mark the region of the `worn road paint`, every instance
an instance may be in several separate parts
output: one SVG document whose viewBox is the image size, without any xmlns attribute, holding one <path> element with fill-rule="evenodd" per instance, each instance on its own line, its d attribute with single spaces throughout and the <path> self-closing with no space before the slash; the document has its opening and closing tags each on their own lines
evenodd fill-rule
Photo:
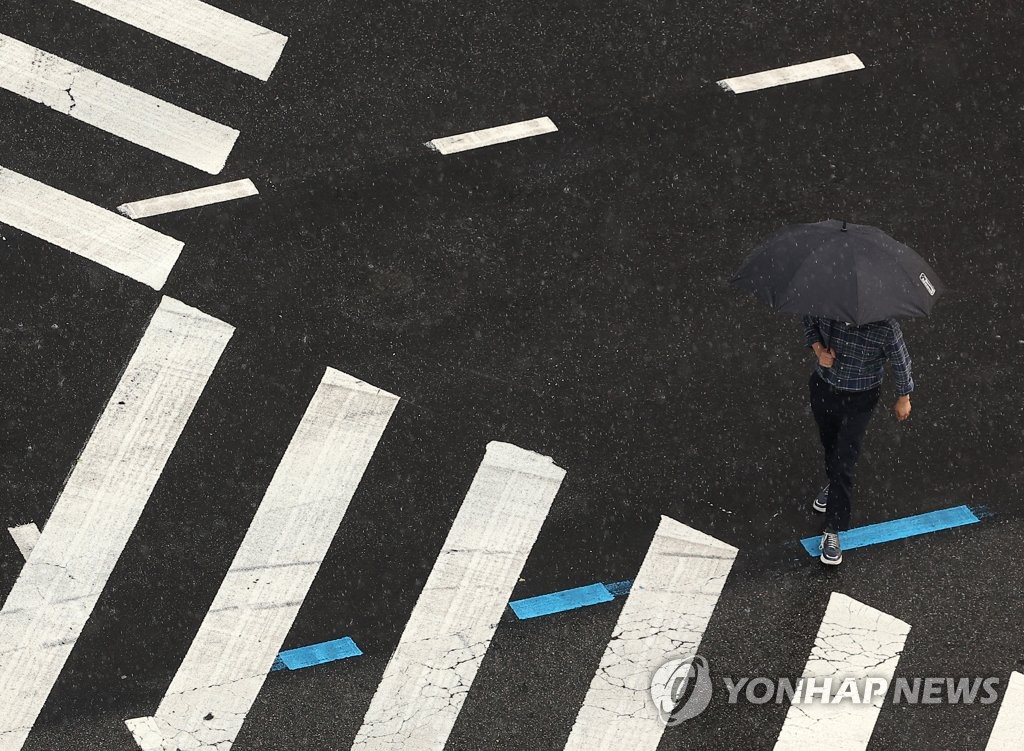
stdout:
<svg viewBox="0 0 1024 751">
<path fill-rule="evenodd" d="M 194 52 L 262 80 L 267 81 L 282 53 L 287 37 L 198 0 L 74 0 L 82 5 L 141 29 Z"/>
<path fill-rule="evenodd" d="M 524 564 L 566 472 L 550 459 L 506 443 L 491 442 L 389 663 L 354 742 L 353 751 L 442 751 L 445 745 Z"/>
<path fill-rule="evenodd" d="M 41 534 L 38 526 L 34 523 L 30 523 L 10 528 L 8 530 L 24 559 L 28 560 Z"/>
<path fill-rule="evenodd" d="M 628 595 L 633 584 L 633 580 L 626 580 L 612 583 L 607 583 L 604 585 L 609 592 L 614 597 L 622 597 Z"/>
<path fill-rule="evenodd" d="M 665 729 L 651 701 L 651 676 L 667 660 L 695 655 L 738 552 L 736 548 L 667 517 L 663 517 L 624 604 L 610 642 L 596 672 L 565 747 L 566 751 L 656 751 Z"/>
<path fill-rule="evenodd" d="M 158 290 L 162 288 L 183 247 L 183 243 L 100 207 L 8 169 L 0 167 L 0 222 L 11 226 L 104 266 Z"/>
<path fill-rule="evenodd" d="M 557 131 L 555 124 L 547 116 L 534 119 L 436 139 L 429 141 L 425 145 L 445 155 L 530 137 Z"/>
<path fill-rule="evenodd" d="M 524 620 L 611 601 L 615 598 L 603 584 L 599 583 L 510 602 L 510 606 L 520 620 Z"/>
<path fill-rule="evenodd" d="M 821 689 L 824 679 L 831 678 L 838 684 L 843 678 L 858 679 L 885 679 L 885 686 L 891 681 L 911 627 L 904 622 L 839 593 L 832 594 L 802 676 L 804 680 L 815 679 L 817 689 Z M 774 751 L 802 751 L 820 746 L 823 738 L 829 739 L 828 747 L 837 751 L 864 751 L 868 746 L 877 718 L 885 697 L 884 691 L 877 691 L 872 695 L 870 703 L 807 701 L 795 702 L 790 705 L 779 737 L 774 747 Z M 811 698 L 811 694 L 804 688 L 803 697 Z M 833 697 L 840 685 L 833 685 Z"/>
<path fill-rule="evenodd" d="M 233 332 L 231 326 L 166 296 L 159 306 L 70 475 L 34 549 L 0 612 L 0 751 L 20 750 L 107 582 L 188 419 Z"/>
<path fill-rule="evenodd" d="M 221 586 L 193 642 L 154 715 L 125 721 L 143 751 L 183 748 L 230 749 L 273 664 L 342 521 L 358 485 L 398 401 L 398 397 L 336 370 L 327 369 L 278 467 Z"/>
<path fill-rule="evenodd" d="M 1017 672 L 1012 672 L 1004 692 L 995 724 L 984 751 L 1019 751 L 1024 745 L 1024 674 Z"/>
<path fill-rule="evenodd" d="M 874 524 L 839 532 L 840 543 L 843 550 L 848 550 L 976 523 L 981 521 L 981 515 L 965 505 Z M 813 537 L 805 538 L 799 541 L 809 555 L 816 557 L 820 556 L 820 547 L 821 535 Z"/>
<path fill-rule="evenodd" d="M 722 80 L 717 82 L 722 88 L 737 94 L 862 69 L 865 67 L 856 54 L 838 56 Z"/>
<path fill-rule="evenodd" d="M 155 152 L 213 174 L 222 170 L 240 132 L 203 117 L 0 33 L 0 87 Z"/>
<path fill-rule="evenodd" d="M 362 655 L 363 653 L 350 637 L 343 638 L 302 647 L 281 652 L 275 660 L 271 670 L 296 670 L 308 667 Z"/>
<path fill-rule="evenodd" d="M 258 190 L 249 178 L 221 184 L 123 204 L 117 207 L 119 212 L 131 219 L 137 219 L 191 209 L 251 196 L 258 195 Z"/>
</svg>

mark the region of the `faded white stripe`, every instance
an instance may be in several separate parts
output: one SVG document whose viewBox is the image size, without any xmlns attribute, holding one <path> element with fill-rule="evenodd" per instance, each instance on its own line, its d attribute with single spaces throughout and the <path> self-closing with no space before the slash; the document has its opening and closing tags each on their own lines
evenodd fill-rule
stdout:
<svg viewBox="0 0 1024 751">
<path fill-rule="evenodd" d="M 0 33 L 0 87 L 8 90 L 141 146 L 213 174 L 222 170 L 240 131 L 205 118 Z"/>
<path fill-rule="evenodd" d="M 198 0 L 74 0 L 79 3 L 235 69 L 265 81 L 269 78 L 282 53 L 287 37 Z"/>
<path fill-rule="evenodd" d="M 551 132 L 558 131 L 555 125 L 547 116 L 534 119 L 431 140 L 424 144 L 442 154 L 450 154 L 539 135 Z"/>
<path fill-rule="evenodd" d="M 355 740 L 353 751 L 442 751 L 525 562 L 565 474 L 550 459 L 505 443 L 491 442 L 486 454 L 388 665 Z"/>
<path fill-rule="evenodd" d="M 653 704 L 651 693 L 652 678 L 660 666 L 671 659 L 695 656 L 738 552 L 736 548 L 667 517 L 663 517 L 621 612 L 612 637 L 592 681 L 565 748 L 572 751 L 656 751 L 666 726 Z"/>
<path fill-rule="evenodd" d="M 911 627 L 902 621 L 839 593 L 832 593 L 802 677 L 816 679 L 819 689 L 824 679 L 831 678 L 833 682 L 832 697 L 838 692 L 843 679 L 884 679 L 887 686 L 891 681 Z M 815 697 L 791 704 L 774 751 L 803 751 L 820 745 L 823 738 L 827 738 L 829 748 L 835 751 L 864 751 L 868 746 L 884 697 L 884 692 L 874 692 L 871 703 L 857 703 L 847 700 L 836 703 L 822 701 Z M 805 688 L 803 697 L 809 696 Z"/>
<path fill-rule="evenodd" d="M 250 196 L 257 195 L 258 191 L 250 179 L 246 178 L 241 180 L 123 204 L 118 207 L 118 211 L 131 219 L 136 219 L 180 211 L 204 206 Z"/>
<path fill-rule="evenodd" d="M 0 167 L 0 221 L 70 251 L 159 290 L 163 286 L 183 247 L 183 243 L 95 205 L 8 169 Z"/>
<path fill-rule="evenodd" d="M 10 528 L 8 530 L 24 559 L 28 560 L 41 534 L 38 526 L 34 523 L 30 523 Z"/>
<path fill-rule="evenodd" d="M 865 67 L 856 54 L 838 56 L 722 80 L 717 83 L 727 90 L 737 94 L 851 71 L 861 69 Z"/>
<path fill-rule="evenodd" d="M 177 748 L 212 749 L 230 748 L 258 694 L 335 535 L 376 446 L 398 402 L 398 397 L 335 370 L 327 370 L 291 441 L 224 580 L 190 648 L 154 716 L 126 721 L 143 751 Z"/>
<path fill-rule="evenodd" d="M 230 326 L 168 297 L 163 299 L 75 466 L 32 553 L 0 612 L 0 751 L 20 751 L 127 542 L 174 447 L 233 330 Z"/>
<path fill-rule="evenodd" d="M 985 751 L 1020 751 L 1024 746 L 1024 674 L 1017 672 L 1012 672 L 1003 695 L 997 719 L 987 745 Z"/>
</svg>

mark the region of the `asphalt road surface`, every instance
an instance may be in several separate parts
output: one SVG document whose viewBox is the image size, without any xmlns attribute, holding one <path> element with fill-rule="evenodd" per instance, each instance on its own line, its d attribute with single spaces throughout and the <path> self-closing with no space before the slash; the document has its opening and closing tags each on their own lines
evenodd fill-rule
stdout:
<svg viewBox="0 0 1024 751">
<path fill-rule="evenodd" d="M 1018 3 L 842 3 L 497 2 L 317 3 L 214 0 L 213 5 L 289 37 L 266 82 L 72 0 L 14 1 L 0 8 L 0 32 L 241 132 L 222 171 L 213 175 L 77 119 L 75 114 L 0 88 L 0 166 L 111 211 L 123 203 L 249 177 L 260 195 L 138 220 L 185 245 L 159 291 L 0 219 L 0 416 L 0 527 L 36 523 L 42 530 L 164 295 L 236 327 L 71 650 L 25 740 L 0 740 L 0 749 L 129 751 L 139 748 L 124 720 L 154 715 L 198 633 L 327 366 L 401 397 L 280 649 L 352 637 L 363 655 L 268 675 L 233 742 L 201 749 L 350 749 L 490 442 L 505 442 L 549 458 L 567 472 L 505 600 L 636 578 L 663 515 L 739 549 L 699 645 L 716 685 L 710 706 L 697 717 L 664 730 L 658 749 L 772 749 L 786 731 L 787 703 L 730 704 L 720 677 L 801 676 L 833 592 L 909 624 L 894 675 L 998 677 L 1002 697 L 1012 672 L 1024 670 L 1021 488 L 1024 484 L 1024 297 L 1022 13 Z M 821 528 L 809 505 L 825 478 L 806 388 L 812 363 L 799 322 L 732 290 L 726 282 L 756 242 L 785 225 L 831 218 L 879 226 L 926 257 L 950 289 L 928 319 L 903 322 L 916 384 L 910 420 L 896 422 L 889 373 L 858 464 L 853 525 L 862 526 L 965 505 L 980 512 L 981 522 L 847 551 L 841 567 L 825 568 L 798 545 Z M 564 749 L 627 599 L 623 598 L 525 621 L 504 609 L 450 731 L 444 749 Z M 821 723 L 820 747 L 896 751 L 985 749 L 1000 711 L 1022 723 L 1024 696 L 1015 703 L 882 705 L 867 741 L 844 746 L 843 723 Z M 739 94 L 722 90 L 717 80 L 852 53 L 865 69 Z M 425 147 L 431 139 L 542 117 L 550 117 L 558 131 L 449 155 Z M 13 537 L 0 534 L 0 602 L 28 568 Z M 360 748 L 423 748 L 397 737 Z M 415 700 L 394 711 L 418 717 Z"/>
</svg>

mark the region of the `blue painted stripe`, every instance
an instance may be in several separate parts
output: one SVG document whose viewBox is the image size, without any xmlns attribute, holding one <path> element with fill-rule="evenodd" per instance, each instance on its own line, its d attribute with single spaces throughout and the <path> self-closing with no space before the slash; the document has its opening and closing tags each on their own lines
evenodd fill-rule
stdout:
<svg viewBox="0 0 1024 751">
<path fill-rule="evenodd" d="M 614 597 L 620 597 L 628 595 L 631 589 L 633 583 L 632 579 L 623 581 L 606 584 L 604 585 Z"/>
<path fill-rule="evenodd" d="M 281 652 L 274 664 L 272 670 L 286 669 L 295 670 L 320 664 L 362 655 L 362 652 L 351 638 L 346 637 L 339 639 Z"/>
<path fill-rule="evenodd" d="M 902 519 L 879 523 L 840 532 L 840 542 L 842 549 L 847 550 L 975 523 L 982 519 L 967 505 L 930 512 Z M 816 557 L 820 555 L 820 535 L 799 540 L 809 554 Z M 982 512 L 983 517 L 992 514 Z"/>
<path fill-rule="evenodd" d="M 511 602 L 508 604 L 519 618 L 523 620 L 610 601 L 615 598 L 603 584 L 599 583 Z"/>
<path fill-rule="evenodd" d="M 616 597 L 628 596 L 633 580 L 626 580 L 605 585 L 600 583 L 511 602 L 510 606 L 519 618 L 524 620 L 611 601 Z M 271 667 L 272 672 L 288 669 L 293 670 L 364 654 L 350 637 L 281 652 Z"/>
</svg>

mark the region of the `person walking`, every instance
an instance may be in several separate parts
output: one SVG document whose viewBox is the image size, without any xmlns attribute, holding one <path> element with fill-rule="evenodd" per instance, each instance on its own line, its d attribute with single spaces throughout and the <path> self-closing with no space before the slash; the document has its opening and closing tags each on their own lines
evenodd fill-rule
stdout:
<svg viewBox="0 0 1024 751">
<path fill-rule="evenodd" d="M 885 363 L 889 363 L 894 374 L 896 399 L 892 408 L 898 421 L 905 421 L 911 413 L 910 393 L 914 390 L 910 356 L 897 321 L 893 318 L 857 325 L 828 318 L 805 315 L 801 317 L 807 346 L 815 354 L 816 363 L 809 380 L 810 403 L 823 449 L 828 483 L 813 501 L 813 510 L 824 513 L 820 561 L 829 565 L 839 565 L 843 560 L 838 532 L 848 529 L 852 510 L 854 471 L 866 429 L 879 398 Z"/>
</svg>

